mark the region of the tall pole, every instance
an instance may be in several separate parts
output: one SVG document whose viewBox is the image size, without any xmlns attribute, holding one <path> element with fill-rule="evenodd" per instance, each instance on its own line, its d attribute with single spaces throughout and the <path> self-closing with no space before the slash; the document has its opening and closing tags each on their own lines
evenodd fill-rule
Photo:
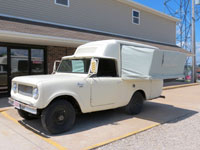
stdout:
<svg viewBox="0 0 200 150">
<path fill-rule="evenodd" d="M 180 0 L 180 9 L 179 7 L 180 11 L 179 9 L 180 13 L 180 21 L 181 19 L 180 28 L 180 47 L 184 46 L 183 45 L 183 36 L 182 38 L 183 32 L 183 21 L 182 23 L 183 19 L 183 11 L 181 10 L 183 10 L 182 6 L 183 8 L 182 1 L 183 0 Z M 184 15 L 185 15 L 185 14 L 184 13 Z"/>
<path fill-rule="evenodd" d="M 195 0 L 192 0 L 192 52 L 193 54 L 192 59 L 193 57 L 192 62 L 192 82 L 195 83 L 196 81 L 196 48 L 195 33 Z"/>
</svg>

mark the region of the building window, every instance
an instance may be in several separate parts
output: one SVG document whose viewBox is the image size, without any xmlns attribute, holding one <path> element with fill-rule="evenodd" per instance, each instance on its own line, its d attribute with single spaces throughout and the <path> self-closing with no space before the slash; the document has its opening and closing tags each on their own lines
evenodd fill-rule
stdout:
<svg viewBox="0 0 200 150">
<path fill-rule="evenodd" d="M 139 26 L 140 22 L 140 12 L 136 10 L 133 9 L 132 12 L 132 23 L 134 24 L 138 24 Z"/>
<path fill-rule="evenodd" d="M 69 0 L 55 0 L 55 4 L 69 7 Z"/>
</svg>

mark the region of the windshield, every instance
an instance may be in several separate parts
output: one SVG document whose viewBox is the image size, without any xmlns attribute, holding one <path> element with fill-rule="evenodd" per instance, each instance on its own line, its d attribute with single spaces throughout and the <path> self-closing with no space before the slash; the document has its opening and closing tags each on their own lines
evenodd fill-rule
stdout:
<svg viewBox="0 0 200 150">
<path fill-rule="evenodd" d="M 62 60 L 62 61 L 57 71 L 57 72 L 68 73 L 80 73 L 87 74 L 89 70 L 90 64 L 91 59 L 68 59 L 66 60 Z"/>
</svg>

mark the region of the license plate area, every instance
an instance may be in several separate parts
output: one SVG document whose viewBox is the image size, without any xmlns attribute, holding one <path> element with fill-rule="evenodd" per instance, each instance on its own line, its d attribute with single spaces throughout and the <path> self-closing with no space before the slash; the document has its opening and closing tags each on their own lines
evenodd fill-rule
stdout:
<svg viewBox="0 0 200 150">
<path fill-rule="evenodd" d="M 18 109 L 20 109 L 20 103 L 16 101 L 14 101 L 13 106 Z"/>
<path fill-rule="evenodd" d="M 10 97 L 8 102 L 16 108 L 19 109 L 23 110 L 32 114 L 36 114 L 35 115 L 39 112 L 37 112 L 37 108 L 35 107 L 30 106 L 26 104 L 24 104 L 15 100 L 11 98 Z"/>
</svg>

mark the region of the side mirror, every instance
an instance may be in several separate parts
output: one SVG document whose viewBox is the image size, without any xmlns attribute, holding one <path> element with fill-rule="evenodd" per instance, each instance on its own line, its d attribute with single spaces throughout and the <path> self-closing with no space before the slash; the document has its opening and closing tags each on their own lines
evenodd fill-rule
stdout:
<svg viewBox="0 0 200 150">
<path fill-rule="evenodd" d="M 52 73 L 53 75 L 56 71 L 61 61 L 59 60 L 55 60 L 54 63 L 53 67 L 53 71 Z"/>
<path fill-rule="evenodd" d="M 89 74 L 90 76 L 96 74 L 97 74 L 98 69 L 98 65 L 99 61 L 98 59 L 92 58 L 90 67 Z"/>
</svg>

